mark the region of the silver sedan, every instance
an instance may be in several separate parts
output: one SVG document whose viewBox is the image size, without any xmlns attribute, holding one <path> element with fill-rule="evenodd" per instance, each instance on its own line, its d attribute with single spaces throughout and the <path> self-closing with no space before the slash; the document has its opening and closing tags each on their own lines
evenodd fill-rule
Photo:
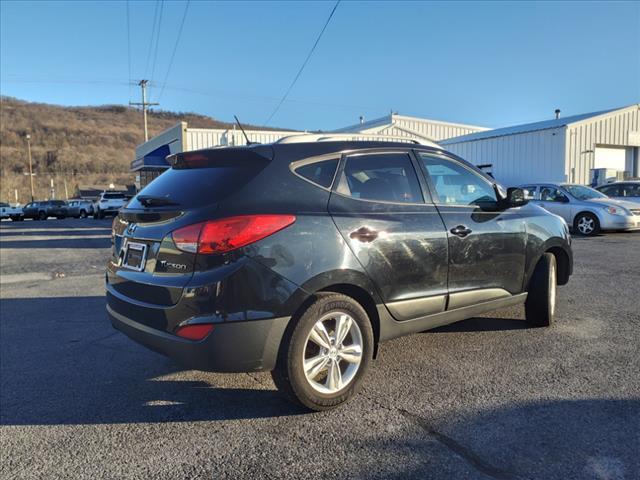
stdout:
<svg viewBox="0 0 640 480">
<path fill-rule="evenodd" d="M 582 185 L 570 184 L 542 183 L 544 184 L 530 184 L 521 186 L 530 201 L 565 219 L 568 225 L 573 227 L 574 232 L 587 236 L 595 235 L 602 230 L 631 230 L 640 229 L 640 205 L 610 198 L 594 189 Z"/>
</svg>

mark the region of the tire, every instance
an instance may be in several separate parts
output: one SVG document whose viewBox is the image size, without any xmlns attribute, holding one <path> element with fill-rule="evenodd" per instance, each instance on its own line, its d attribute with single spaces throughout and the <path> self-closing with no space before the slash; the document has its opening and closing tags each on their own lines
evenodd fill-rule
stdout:
<svg viewBox="0 0 640 480">
<path fill-rule="evenodd" d="M 573 226 L 573 230 L 578 234 L 585 236 L 593 236 L 597 235 L 600 231 L 600 225 L 597 216 L 592 213 L 588 212 L 582 212 L 577 215 L 574 219 Z"/>
<path fill-rule="evenodd" d="M 557 269 L 555 256 L 551 253 L 545 253 L 538 262 L 535 269 L 529 284 L 528 295 L 525 304 L 525 316 L 526 320 L 530 325 L 538 327 L 546 327 L 551 325 L 554 320 L 557 295 Z"/>
<path fill-rule="evenodd" d="M 94 218 L 101 219 L 105 218 L 104 217 L 104 213 L 100 210 L 98 210 L 94 216 Z"/>
<path fill-rule="evenodd" d="M 83 218 L 83 219 L 87 217 L 87 213 L 84 209 L 80 211 L 79 218 Z"/>
<path fill-rule="evenodd" d="M 374 345 L 373 332 L 369 318 L 360 304 L 350 297 L 335 293 L 323 293 L 316 295 L 316 300 L 296 319 L 283 339 L 276 368 L 271 375 L 278 390 L 291 400 L 311 410 L 322 411 L 334 408 L 348 401 L 359 390 L 372 359 Z M 304 359 L 317 358 L 315 374 L 306 375 L 304 367 Z M 345 347 L 341 349 L 342 342 L 337 342 L 336 335 L 339 324 L 345 325 L 346 333 L 342 336 Z M 323 336 L 315 327 L 321 323 L 325 327 Z M 330 349 L 323 348 L 316 341 L 324 342 Z M 330 372 L 336 373 L 331 379 Z"/>
<path fill-rule="evenodd" d="M 38 220 L 47 220 L 48 216 L 45 211 L 40 211 L 38 214 Z"/>
</svg>

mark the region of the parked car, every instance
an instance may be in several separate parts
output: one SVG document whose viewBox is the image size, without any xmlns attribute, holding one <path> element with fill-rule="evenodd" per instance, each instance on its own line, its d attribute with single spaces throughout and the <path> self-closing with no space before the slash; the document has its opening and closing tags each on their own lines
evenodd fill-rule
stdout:
<svg viewBox="0 0 640 480">
<path fill-rule="evenodd" d="M 611 198 L 590 187 L 574 184 L 541 183 L 543 184 L 531 184 L 520 187 L 525 191 L 525 197 L 538 204 L 547 210 L 564 218 L 567 223 L 572 226 L 574 231 L 585 236 L 597 235 L 600 231 L 613 230 L 629 230 L 640 229 L 640 207 L 636 204 Z"/>
<path fill-rule="evenodd" d="M 10 204 L 4 202 L 0 202 L 0 218 L 2 219 L 9 218 L 13 221 L 22 221 L 24 218 L 23 209 L 19 205 L 15 206 L 11 206 Z"/>
<path fill-rule="evenodd" d="M 94 206 L 95 212 L 94 216 L 98 218 L 102 218 L 106 215 L 117 215 L 118 211 L 126 204 L 128 200 L 123 192 L 112 192 L 104 191 Z"/>
<path fill-rule="evenodd" d="M 36 219 L 40 218 L 39 217 L 40 210 L 39 209 L 39 204 L 42 202 L 28 202 L 23 208 L 23 218 Z"/>
<path fill-rule="evenodd" d="M 634 203 L 640 204 L 640 181 L 622 181 L 603 185 L 596 187 L 597 190 L 609 197 Z"/>
<path fill-rule="evenodd" d="M 220 148 L 182 153 L 170 157 L 172 167 L 143 189 L 113 220 L 113 251 L 106 269 L 107 310 L 113 325 L 134 340 L 191 368 L 220 372 L 271 371 L 278 389 L 308 408 L 322 411 L 342 404 L 356 393 L 381 341 L 471 318 L 494 309 L 524 303 L 527 322 L 545 327 L 554 320 L 557 285 L 567 284 L 572 271 L 571 239 L 565 221 L 534 205 L 527 205 L 520 188 L 506 191 L 480 170 L 456 156 L 433 146 L 388 142 L 354 141 L 310 141 L 320 136 L 303 137 L 291 137 L 270 145 Z"/>
<path fill-rule="evenodd" d="M 24 218 L 30 218 L 40 220 L 45 220 L 50 217 L 55 217 L 59 219 L 63 219 L 68 215 L 66 202 L 62 200 L 51 200 L 47 201 L 30 202 L 23 208 Z"/>
<path fill-rule="evenodd" d="M 89 200 L 75 199 L 68 201 L 68 215 L 75 218 L 86 218 L 86 217 L 94 214 L 94 209 L 93 202 Z"/>
</svg>

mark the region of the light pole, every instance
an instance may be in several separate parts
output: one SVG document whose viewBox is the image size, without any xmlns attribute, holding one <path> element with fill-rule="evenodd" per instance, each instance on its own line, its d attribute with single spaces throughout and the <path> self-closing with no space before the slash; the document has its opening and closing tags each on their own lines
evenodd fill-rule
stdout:
<svg viewBox="0 0 640 480">
<path fill-rule="evenodd" d="M 33 181 L 32 160 L 30 144 L 30 134 L 26 134 L 25 136 L 27 143 L 28 158 L 29 166 L 30 187 L 31 189 L 31 200 L 33 203 L 34 199 L 34 185 Z"/>
</svg>

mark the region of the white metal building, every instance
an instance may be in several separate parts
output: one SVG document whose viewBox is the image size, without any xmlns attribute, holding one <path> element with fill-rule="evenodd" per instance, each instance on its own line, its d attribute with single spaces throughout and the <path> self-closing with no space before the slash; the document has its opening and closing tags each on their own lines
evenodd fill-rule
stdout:
<svg viewBox="0 0 640 480">
<path fill-rule="evenodd" d="M 528 124 L 473 133 L 440 141 L 444 148 L 477 165 L 492 165 L 491 170 L 497 180 L 508 186 L 531 182 L 549 181 L 587 184 L 591 183 L 591 170 L 597 168 L 612 169 L 630 176 L 640 176 L 640 103 L 626 107 Z"/>
<path fill-rule="evenodd" d="M 392 113 L 387 116 L 335 130 L 336 133 L 351 133 L 355 132 L 373 134 L 389 135 L 397 137 L 405 137 L 417 139 L 422 139 L 435 142 L 454 137 L 488 130 L 487 128 L 470 125 L 446 122 L 408 116 L 400 115 L 396 113 Z"/>
<path fill-rule="evenodd" d="M 218 146 L 246 145 L 246 141 L 242 132 L 238 129 L 213 129 L 189 128 L 186 122 L 179 122 L 174 126 L 162 132 L 136 148 L 136 158 L 131 164 L 131 170 L 136 173 L 136 183 L 138 187 L 144 186 L 169 167 L 166 158 L 170 154 Z M 300 133 L 295 131 L 249 130 L 245 130 L 250 141 L 260 143 L 272 143 L 285 136 Z"/>
<path fill-rule="evenodd" d="M 131 164 L 131 170 L 137 174 L 136 183 L 138 187 L 144 186 L 169 167 L 165 159 L 168 154 L 219 146 L 245 145 L 246 141 L 240 129 L 211 129 L 189 128 L 186 122 L 181 122 L 136 147 L 136 158 Z M 385 138 L 390 136 L 425 141 L 436 141 L 454 136 L 486 130 L 481 127 L 437 121 L 392 114 L 385 117 L 338 130 L 330 133 L 349 133 L 366 135 L 367 139 Z M 274 142 L 285 136 L 302 134 L 305 132 L 295 131 L 245 130 L 251 142 L 268 143 Z"/>
</svg>

